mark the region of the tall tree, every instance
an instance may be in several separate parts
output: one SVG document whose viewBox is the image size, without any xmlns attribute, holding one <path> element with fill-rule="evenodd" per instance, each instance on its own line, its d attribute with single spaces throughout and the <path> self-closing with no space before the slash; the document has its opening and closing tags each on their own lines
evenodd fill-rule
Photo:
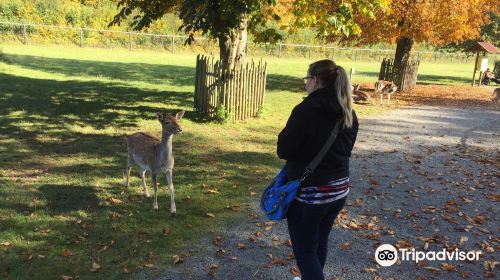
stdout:
<svg viewBox="0 0 500 280">
<path fill-rule="evenodd" d="M 360 44 L 375 43 L 383 41 L 397 44 L 394 64 L 399 65 L 410 57 L 410 53 L 415 42 L 428 42 L 436 46 L 443 46 L 452 42 L 458 43 L 466 39 L 479 37 L 482 26 L 490 21 L 489 12 L 498 12 L 500 6 L 497 1 L 485 0 L 392 0 L 388 11 L 379 11 L 375 12 L 376 22 L 369 18 L 362 17 L 359 22 L 363 33 L 354 38 Z"/>
<path fill-rule="evenodd" d="M 247 36 L 250 27 L 252 32 L 256 27 L 263 24 L 264 20 L 264 16 L 261 12 L 265 6 L 271 6 L 275 4 L 275 0 L 159 0 L 121 0 L 117 3 L 120 10 L 109 25 L 119 24 L 129 16 L 133 16 L 133 20 L 131 24 L 134 30 L 141 30 L 148 27 L 153 22 L 161 19 L 165 14 L 174 12 L 178 13 L 183 23 L 179 29 L 190 35 L 185 43 L 191 43 L 194 39 L 195 34 L 208 35 L 219 40 L 220 56 L 222 63 L 225 68 L 231 68 L 244 61 L 246 54 Z"/>
</svg>

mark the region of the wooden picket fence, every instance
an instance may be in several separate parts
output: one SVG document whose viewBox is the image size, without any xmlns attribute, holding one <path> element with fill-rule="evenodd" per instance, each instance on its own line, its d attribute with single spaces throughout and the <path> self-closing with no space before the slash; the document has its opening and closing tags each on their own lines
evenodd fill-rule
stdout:
<svg viewBox="0 0 500 280">
<path fill-rule="evenodd" d="M 416 85 L 418 74 L 418 70 L 420 62 L 419 60 L 412 61 L 408 61 L 405 63 L 398 69 L 394 67 L 394 63 L 393 59 L 384 58 L 381 64 L 379 75 L 379 80 L 383 80 L 392 81 L 397 85 L 400 91 L 408 91 L 413 89 Z"/>
<path fill-rule="evenodd" d="M 242 65 L 232 70 L 223 70 L 220 62 L 211 57 L 198 54 L 196 66 L 196 76 L 194 100 L 194 105 L 196 110 L 203 113 L 210 118 L 214 118 L 223 111 L 227 119 L 236 120 L 242 120 L 251 117 L 257 116 L 258 112 L 263 108 L 266 82 L 267 68 L 267 63 L 263 63 L 261 59 L 257 64 L 253 60 L 245 65 Z"/>
</svg>

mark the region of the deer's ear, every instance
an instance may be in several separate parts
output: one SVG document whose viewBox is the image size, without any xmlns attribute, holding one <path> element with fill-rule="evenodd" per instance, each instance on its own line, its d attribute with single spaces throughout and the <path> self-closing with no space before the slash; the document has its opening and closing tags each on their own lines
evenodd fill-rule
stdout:
<svg viewBox="0 0 500 280">
<path fill-rule="evenodd" d="M 177 120 L 180 120 L 184 115 L 185 114 L 185 110 L 183 110 L 179 112 L 175 115 L 175 119 Z"/>
</svg>

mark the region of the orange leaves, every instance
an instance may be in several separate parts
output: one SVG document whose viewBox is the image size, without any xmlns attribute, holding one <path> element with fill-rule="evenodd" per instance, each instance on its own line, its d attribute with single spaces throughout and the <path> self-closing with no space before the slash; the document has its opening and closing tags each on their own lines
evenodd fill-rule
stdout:
<svg viewBox="0 0 500 280">
<path fill-rule="evenodd" d="M 369 184 L 373 185 L 378 186 L 380 185 L 378 181 L 372 178 L 369 178 L 368 181 Z"/>
<path fill-rule="evenodd" d="M 163 230 L 163 235 L 165 236 L 170 235 L 171 231 L 171 228 L 169 227 L 165 227 Z"/>
<path fill-rule="evenodd" d="M 291 273 L 295 276 L 300 277 L 301 275 L 301 274 L 298 268 L 294 266 L 291 268 Z"/>
<path fill-rule="evenodd" d="M 240 206 L 238 205 L 229 205 L 225 207 L 226 209 L 234 211 L 240 211 Z"/>
<path fill-rule="evenodd" d="M 64 257 L 68 257 L 72 255 L 72 253 L 69 249 L 65 248 L 64 250 L 63 248 L 62 255 Z"/>
<path fill-rule="evenodd" d="M 342 250 L 348 250 L 352 245 L 352 240 L 348 241 L 342 244 L 341 247 Z"/>
<path fill-rule="evenodd" d="M 218 194 L 221 192 L 217 189 L 215 188 L 213 189 L 209 189 L 204 193 L 207 194 Z"/>
<path fill-rule="evenodd" d="M 110 198 L 111 203 L 115 205 L 119 205 L 125 203 L 121 200 L 116 198 Z"/>
</svg>

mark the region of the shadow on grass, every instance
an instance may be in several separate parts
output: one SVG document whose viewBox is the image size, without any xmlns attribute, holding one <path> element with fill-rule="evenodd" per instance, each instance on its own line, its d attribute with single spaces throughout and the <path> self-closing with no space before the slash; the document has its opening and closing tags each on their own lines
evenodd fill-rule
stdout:
<svg viewBox="0 0 500 280">
<path fill-rule="evenodd" d="M 443 85 L 462 84 L 466 84 L 471 82 L 468 78 L 452 76 L 441 75 L 419 74 L 417 84 L 428 85 Z"/>
<path fill-rule="evenodd" d="M 12 64 L 31 69 L 45 72 L 62 74 L 70 76 L 80 76 L 101 77 L 122 80 L 126 82 L 132 81 L 145 82 L 159 84 L 168 84 L 180 86 L 194 86 L 195 72 L 195 67 L 189 67 L 160 64 L 136 63 L 114 62 L 109 62 L 56 58 L 52 58 L 24 55 L 19 55 L 9 54 L 8 56 Z"/>
<path fill-rule="evenodd" d="M 95 193 L 95 188 L 91 186 L 79 186 L 67 185 L 45 184 L 38 187 L 38 189 L 46 200 L 46 206 L 49 213 L 53 215 L 66 214 L 73 211 L 77 211 L 81 210 L 86 211 L 97 211 L 99 207 L 99 200 Z"/>
</svg>

